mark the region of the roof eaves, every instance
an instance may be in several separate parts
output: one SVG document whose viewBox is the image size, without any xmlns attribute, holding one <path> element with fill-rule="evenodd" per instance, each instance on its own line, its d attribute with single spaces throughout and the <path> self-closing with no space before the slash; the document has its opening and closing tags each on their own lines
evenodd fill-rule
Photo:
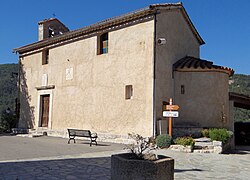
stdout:
<svg viewBox="0 0 250 180">
<path fill-rule="evenodd" d="M 194 72 L 211 71 L 222 72 L 226 73 L 230 76 L 232 76 L 234 74 L 234 70 L 231 68 L 226 67 L 222 66 L 214 65 L 212 61 L 209 61 L 193 57 L 189 56 L 187 56 L 174 63 L 173 65 L 173 69 L 174 71 L 185 72 Z M 197 61 L 201 62 L 198 64 Z M 200 66 L 195 66 L 198 65 L 199 65 Z"/>
<path fill-rule="evenodd" d="M 166 9 L 167 6 L 169 9 L 173 8 L 177 8 L 181 9 L 181 11 L 183 14 L 185 19 L 190 27 L 192 31 L 196 37 L 200 45 L 201 45 L 205 44 L 204 40 L 202 38 L 199 34 L 197 30 L 191 20 L 182 3 L 180 2 L 176 3 L 169 3 L 157 4 L 153 4 L 149 6 L 150 8 L 165 9 Z"/>
<path fill-rule="evenodd" d="M 205 42 L 200 35 L 192 22 L 189 16 L 184 7 L 183 5 L 181 9 L 181 10 L 184 15 L 185 18 L 187 22 L 191 28 L 191 29 L 198 40 L 200 45 L 206 44 L 205 43 Z"/>
<path fill-rule="evenodd" d="M 132 12 L 104 20 L 88 26 L 75 30 L 67 32 L 61 35 L 56 36 L 52 38 L 42 40 L 28 45 L 13 49 L 13 52 L 17 53 L 24 53 L 37 48 L 42 48 L 49 45 L 63 41 L 66 41 L 72 38 L 73 38 L 86 34 L 103 29 L 104 29 L 110 26 L 116 25 L 116 24 L 129 21 L 152 14 L 154 14 L 157 10 L 161 9 L 172 8 L 180 8 L 182 11 L 186 20 L 191 28 L 191 29 L 201 45 L 205 43 L 200 36 L 191 21 L 189 17 L 182 4 L 183 3 L 165 3 L 161 4 L 153 4 L 149 6 Z"/>
<path fill-rule="evenodd" d="M 151 7 L 148 7 L 141 9 L 122 15 L 107 19 L 88 26 L 81 28 L 76 30 L 70 31 L 61 35 L 56 36 L 52 38 L 42 40 L 28 45 L 13 49 L 13 52 L 17 53 L 17 52 L 21 53 L 26 52 L 32 49 L 42 47 L 55 43 L 72 38 L 82 35 L 87 33 L 105 28 L 119 23 L 128 21 L 141 17 L 149 15 L 154 13 L 154 9 L 150 8 Z"/>
</svg>

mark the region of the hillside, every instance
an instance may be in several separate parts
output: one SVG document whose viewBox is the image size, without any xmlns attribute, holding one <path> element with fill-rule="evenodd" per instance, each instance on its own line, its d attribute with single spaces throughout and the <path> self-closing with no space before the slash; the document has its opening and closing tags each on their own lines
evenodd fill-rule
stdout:
<svg viewBox="0 0 250 180">
<path fill-rule="evenodd" d="M 250 75 L 236 74 L 232 77 L 230 77 L 230 82 L 229 80 L 230 87 L 230 91 L 233 92 L 239 93 L 242 94 L 249 95 L 250 97 Z"/>
<path fill-rule="evenodd" d="M 0 64 L 0 118 L 1 120 L 1 115 L 3 111 L 7 109 L 8 107 L 12 110 L 10 111 L 15 111 L 15 98 L 17 98 L 17 76 L 13 76 L 13 79 L 12 76 L 12 72 L 17 73 L 18 71 L 18 65 L 16 64 Z"/>
<path fill-rule="evenodd" d="M 231 92 L 234 92 L 247 95 L 250 96 L 250 75 L 236 74 L 234 76 L 230 78 L 229 83 L 229 88 Z M 239 108 L 235 108 L 235 115 L 234 117 L 235 121 L 242 121 L 246 122 L 246 121 L 250 122 L 250 110 L 241 109 Z"/>
</svg>

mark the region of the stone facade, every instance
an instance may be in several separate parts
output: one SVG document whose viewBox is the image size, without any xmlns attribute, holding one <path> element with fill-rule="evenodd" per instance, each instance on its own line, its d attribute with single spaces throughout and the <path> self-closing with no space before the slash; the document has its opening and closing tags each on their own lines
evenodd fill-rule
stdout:
<svg viewBox="0 0 250 180">
<path fill-rule="evenodd" d="M 198 127 L 208 127 L 206 128 L 215 127 L 224 127 L 230 129 L 231 121 L 229 111 L 229 97 L 228 90 L 229 92 L 228 81 L 228 74 L 220 72 L 175 72 L 174 76 L 176 80 L 175 83 L 175 103 L 181 107 L 179 111 L 181 116 L 175 121 L 174 120 L 175 125 L 181 126 L 186 125 Z M 185 94 L 181 94 L 181 86 L 184 86 L 185 90 Z"/>
<path fill-rule="evenodd" d="M 228 88 L 227 83 L 229 75 L 220 71 L 212 73 L 202 72 L 187 73 L 184 77 L 182 72 L 175 72 L 172 65 L 185 56 L 191 56 L 199 58 L 199 46 L 204 44 L 181 3 L 175 4 L 166 4 L 152 5 L 145 9 L 110 19 L 82 29 L 67 32 L 14 50 L 20 54 L 20 98 L 21 106 L 19 128 L 33 128 L 39 131 L 51 131 L 48 135 L 52 134 L 65 135 L 67 128 L 89 129 L 93 132 L 97 132 L 100 138 L 105 141 L 126 142 L 127 134 L 133 132 L 146 136 L 154 136 L 160 133 L 157 119 L 162 119 L 162 103 L 172 97 L 180 106 L 180 117 L 176 121 L 183 125 L 194 124 L 200 127 L 207 126 L 229 126 L 220 122 L 221 112 L 227 117 L 229 116 L 229 107 L 227 99 Z M 100 37 L 107 32 L 108 44 L 108 53 L 99 54 Z M 44 126 L 42 118 L 45 99 L 48 103 L 46 115 L 47 121 Z M 188 92 L 185 96 L 179 95 L 179 87 L 184 83 Z M 163 133 L 167 130 L 167 121 L 162 121 Z M 130 98 L 127 98 L 127 86 L 130 86 Z M 202 87 L 208 91 L 200 97 Z M 46 22 L 39 22 L 41 28 L 46 26 Z M 164 39 L 162 44 L 158 39 Z"/>
<path fill-rule="evenodd" d="M 40 96 L 44 94 L 50 94 L 51 104 L 50 118 L 48 128 L 56 130 L 65 130 L 69 128 L 90 129 L 99 133 L 105 133 L 117 135 L 124 135 L 135 130 L 146 137 L 152 135 L 152 88 L 153 80 L 152 76 L 153 66 L 153 21 L 150 21 L 114 31 L 109 33 L 109 54 L 96 55 L 96 46 L 97 38 L 93 37 L 72 43 L 50 49 L 49 63 L 45 65 L 41 65 L 42 52 L 27 56 L 21 58 L 23 76 L 21 84 L 22 95 L 21 100 L 22 107 L 20 123 L 20 128 L 27 125 L 26 110 L 34 107 L 32 122 L 34 128 L 40 127 L 40 114 L 39 107 L 41 103 Z M 133 99 L 125 100 L 125 85 L 133 85 L 134 93 Z M 42 80 L 45 73 L 48 79 L 48 85 L 54 85 L 55 89 L 47 89 L 37 90 L 36 87 L 42 87 Z M 67 80 L 66 70 L 72 68 L 72 79 Z M 132 52 L 130 47 L 134 47 Z M 26 99 L 28 95 L 31 99 Z M 24 105 L 28 106 L 24 110 Z"/>
</svg>

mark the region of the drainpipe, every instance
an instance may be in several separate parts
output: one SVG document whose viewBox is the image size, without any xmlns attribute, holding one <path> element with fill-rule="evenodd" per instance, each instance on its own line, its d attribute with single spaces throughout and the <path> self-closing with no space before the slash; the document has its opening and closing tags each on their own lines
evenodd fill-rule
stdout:
<svg viewBox="0 0 250 180">
<path fill-rule="evenodd" d="M 154 45 L 153 62 L 153 137 L 156 137 L 156 94 L 155 90 L 156 86 L 156 41 L 157 43 L 156 38 L 156 24 L 157 20 L 156 18 L 157 10 L 154 15 Z"/>
</svg>

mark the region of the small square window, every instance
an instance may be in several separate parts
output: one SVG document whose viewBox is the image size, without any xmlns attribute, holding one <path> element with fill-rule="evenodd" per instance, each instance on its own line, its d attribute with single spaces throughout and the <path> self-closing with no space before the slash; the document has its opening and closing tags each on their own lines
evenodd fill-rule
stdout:
<svg viewBox="0 0 250 180">
<path fill-rule="evenodd" d="M 42 65 L 48 64 L 49 60 L 49 49 L 45 49 L 42 53 Z"/>
<path fill-rule="evenodd" d="M 126 85 L 125 88 L 125 99 L 127 100 L 128 99 L 132 99 L 133 95 L 133 86 L 131 85 Z"/>
<path fill-rule="evenodd" d="M 103 54 L 109 53 L 108 52 L 108 33 L 105 33 L 99 36 L 98 35 L 97 49 L 98 47 L 97 52 L 98 55 Z"/>
</svg>

